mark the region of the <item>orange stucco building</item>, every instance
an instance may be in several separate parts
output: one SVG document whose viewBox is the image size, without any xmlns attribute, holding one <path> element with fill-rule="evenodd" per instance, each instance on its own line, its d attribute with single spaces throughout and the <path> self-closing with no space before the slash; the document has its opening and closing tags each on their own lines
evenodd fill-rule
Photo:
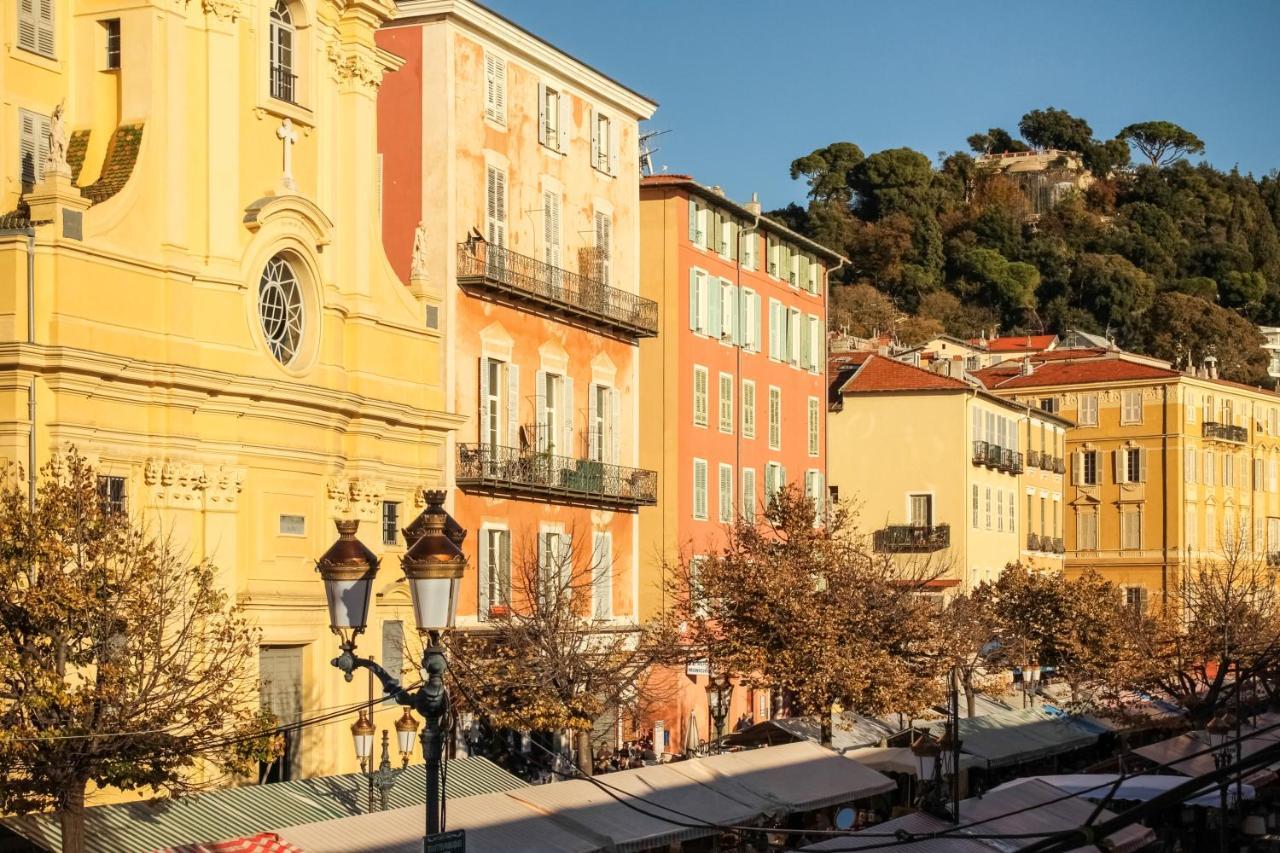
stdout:
<svg viewBox="0 0 1280 853">
<path fill-rule="evenodd" d="M 414 0 L 397 4 L 397 18 L 378 32 L 378 46 L 404 60 L 379 91 L 379 141 L 384 239 L 388 257 L 423 304 L 423 322 L 447 328 L 445 380 L 452 409 L 467 418 L 448 447 L 455 516 L 467 530 L 468 573 L 458 608 L 460 628 L 475 627 L 518 596 L 521 568 L 552 565 L 590 583 L 590 608 L 602 625 L 634 623 L 638 616 L 638 508 L 656 500 L 656 474 L 640 468 L 638 443 L 639 340 L 657 334 L 657 305 L 639 296 L 638 121 L 654 112 L 655 104 L 481 6 L 464 0 Z"/>
<path fill-rule="evenodd" d="M 642 178 L 640 192 L 641 293 L 660 304 L 662 337 L 642 342 L 640 387 L 646 422 L 661 427 L 641 431 L 640 465 L 660 471 L 658 504 L 641 510 L 640 540 L 641 558 L 640 606 L 642 617 L 658 613 L 665 607 L 665 568 L 681 557 L 694 558 L 717 548 L 736 517 L 760 518 L 769 495 L 786 484 L 795 485 L 822 505 L 826 496 L 825 406 L 827 274 L 842 261 L 840 256 L 761 215 L 759 203 L 738 204 L 687 176 L 666 174 Z M 667 752 L 683 751 L 691 719 L 696 719 L 700 741 L 712 737 L 706 670 L 716 665 L 710 660 L 669 675 L 675 682 L 674 699 L 649 722 L 661 729 Z M 736 687 L 726 717 L 726 730 L 744 713 L 758 721 L 770 712 L 770 696 Z"/>
</svg>

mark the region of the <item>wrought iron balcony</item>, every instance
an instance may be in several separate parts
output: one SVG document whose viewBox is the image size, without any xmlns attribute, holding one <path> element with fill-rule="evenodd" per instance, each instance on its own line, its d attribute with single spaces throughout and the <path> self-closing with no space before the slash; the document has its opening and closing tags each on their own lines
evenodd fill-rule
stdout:
<svg viewBox="0 0 1280 853">
<path fill-rule="evenodd" d="M 1059 537 L 1055 537 L 1052 541 L 1052 553 L 1063 554 L 1065 553 L 1065 546 L 1063 538 Z"/>
<path fill-rule="evenodd" d="M 975 465 L 985 464 L 987 459 L 987 442 L 980 440 L 975 440 L 973 443 L 973 451 L 972 460 Z"/>
<path fill-rule="evenodd" d="M 611 334 L 632 339 L 657 336 L 659 307 L 655 301 L 607 285 L 598 280 L 551 265 L 539 260 L 481 240 L 459 243 L 457 249 L 457 279 L 460 287 L 479 291 L 524 306 L 532 306 L 549 314 L 594 327 Z"/>
<path fill-rule="evenodd" d="M 1280 552 L 1274 551 L 1269 551 L 1266 555 L 1266 563 L 1269 568 L 1280 568 Z"/>
<path fill-rule="evenodd" d="M 902 525 L 890 525 L 873 533 L 873 547 L 878 552 L 901 553 L 929 553 L 950 547 L 950 527 L 948 523 L 930 526 Z"/>
<path fill-rule="evenodd" d="M 999 467 L 1003 460 L 1003 449 L 998 445 L 991 443 L 987 443 L 986 452 L 987 456 L 986 463 L 989 467 Z"/>
<path fill-rule="evenodd" d="M 1028 450 L 1026 457 L 1026 465 L 1030 468 L 1040 468 L 1042 456 L 1041 452 L 1032 450 Z"/>
<path fill-rule="evenodd" d="M 1042 548 L 1042 540 L 1040 536 L 1033 533 L 1029 533 L 1027 539 L 1027 551 L 1040 551 Z"/>
<path fill-rule="evenodd" d="M 657 472 L 630 468 L 590 460 L 559 456 L 539 451 L 484 444 L 458 444 L 456 482 L 463 491 L 518 498 L 632 511 L 643 505 L 656 504 Z"/>
<path fill-rule="evenodd" d="M 1243 444 L 1248 442 L 1248 430 L 1244 427 L 1210 421 L 1204 421 L 1203 426 L 1203 437 Z"/>
</svg>

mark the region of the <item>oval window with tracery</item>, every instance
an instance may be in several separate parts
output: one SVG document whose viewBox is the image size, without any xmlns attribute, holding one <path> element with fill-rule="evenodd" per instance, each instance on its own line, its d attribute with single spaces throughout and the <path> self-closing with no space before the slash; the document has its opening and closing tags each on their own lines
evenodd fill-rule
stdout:
<svg viewBox="0 0 1280 853">
<path fill-rule="evenodd" d="M 304 323 L 304 304 L 298 279 L 288 261 L 282 255 L 276 255 L 268 261 L 261 276 L 259 292 L 259 315 L 265 339 L 274 357 L 283 365 L 288 365 L 296 355 L 302 338 Z"/>
</svg>

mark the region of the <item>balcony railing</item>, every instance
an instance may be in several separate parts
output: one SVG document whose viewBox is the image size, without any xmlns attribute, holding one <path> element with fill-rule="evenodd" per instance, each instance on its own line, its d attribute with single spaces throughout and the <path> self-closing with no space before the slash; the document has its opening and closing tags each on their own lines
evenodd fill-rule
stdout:
<svg viewBox="0 0 1280 853">
<path fill-rule="evenodd" d="M 459 286 L 481 290 L 526 305 L 631 338 L 656 336 L 658 327 L 658 306 L 656 302 L 607 285 L 598 280 L 556 267 L 539 260 L 481 240 L 474 240 L 457 244 L 457 277 Z"/>
<path fill-rule="evenodd" d="M 1266 563 L 1269 568 L 1280 568 L 1280 552 L 1273 551 L 1269 551 L 1266 556 Z"/>
<path fill-rule="evenodd" d="M 973 445 L 972 463 L 976 465 L 983 465 L 1009 473 L 1020 474 L 1024 471 L 1023 454 L 1001 447 L 994 443 L 978 440 L 974 440 Z"/>
<path fill-rule="evenodd" d="M 874 532 L 873 537 L 874 549 L 878 552 L 907 553 L 929 553 L 950 547 L 950 527 L 948 523 L 931 526 L 901 525 L 891 525 Z"/>
<path fill-rule="evenodd" d="M 1040 451 L 1028 450 L 1026 457 L 1026 465 L 1030 468 L 1041 468 L 1041 463 L 1042 455 Z"/>
<path fill-rule="evenodd" d="M 1056 537 L 1052 539 L 1052 548 L 1047 548 L 1044 550 L 1050 550 L 1054 553 L 1061 554 L 1065 554 L 1065 547 L 1064 540 L 1060 537 Z"/>
<path fill-rule="evenodd" d="M 1204 421 L 1203 426 L 1203 437 L 1243 444 L 1248 442 L 1248 430 L 1244 427 L 1210 421 Z"/>
<path fill-rule="evenodd" d="M 987 442 L 980 440 L 975 440 L 973 443 L 973 451 L 972 460 L 975 465 L 985 464 L 987 456 Z"/>
<path fill-rule="evenodd" d="M 1033 533 L 1029 533 L 1027 539 L 1027 551 L 1040 551 L 1042 548 L 1042 541 L 1040 536 Z"/>
<path fill-rule="evenodd" d="M 643 505 L 656 504 L 657 472 L 630 468 L 590 460 L 559 456 L 539 451 L 484 444 L 459 444 L 457 454 L 456 482 L 463 491 L 632 511 Z"/>
<path fill-rule="evenodd" d="M 295 94 L 297 75 L 292 73 L 290 68 L 282 65 L 272 64 L 270 68 L 270 84 L 271 96 L 276 99 L 295 104 Z"/>
</svg>

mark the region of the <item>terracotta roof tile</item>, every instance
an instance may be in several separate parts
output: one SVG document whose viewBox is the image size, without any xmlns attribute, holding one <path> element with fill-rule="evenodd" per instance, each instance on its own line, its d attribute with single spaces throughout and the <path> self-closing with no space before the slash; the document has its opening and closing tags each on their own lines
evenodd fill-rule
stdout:
<svg viewBox="0 0 1280 853">
<path fill-rule="evenodd" d="M 662 173 L 662 174 L 642 176 L 641 181 L 641 186 L 657 186 L 673 184 L 683 184 L 693 180 L 691 175 L 675 173 Z"/>
<path fill-rule="evenodd" d="M 986 341 L 986 349 L 992 352 L 1043 350 L 1051 346 L 1056 340 L 1056 335 L 1020 336 L 1013 336 L 992 338 Z M 970 341 L 972 343 L 981 343 L 980 339 Z"/>
<path fill-rule="evenodd" d="M 100 203 L 110 198 L 120 191 L 130 178 L 137 159 L 142 140 L 144 127 L 143 123 L 119 125 L 116 129 L 109 143 L 105 162 L 99 179 L 94 183 L 82 188 L 82 195 L 96 203 Z"/>
<path fill-rule="evenodd" d="M 892 391 L 941 390 L 967 390 L 970 386 L 963 381 L 945 376 L 886 357 L 872 354 L 838 389 L 840 394 Z"/>
<path fill-rule="evenodd" d="M 1004 365 L 977 371 L 971 374 L 991 390 L 1003 390 L 1014 388 L 1178 378 L 1181 374 L 1176 371 L 1115 358 L 1100 358 L 1080 361 L 1050 362 L 1039 365 L 1030 375 L 1021 375 L 1021 371 L 1012 374 L 1008 366 Z"/>
</svg>

